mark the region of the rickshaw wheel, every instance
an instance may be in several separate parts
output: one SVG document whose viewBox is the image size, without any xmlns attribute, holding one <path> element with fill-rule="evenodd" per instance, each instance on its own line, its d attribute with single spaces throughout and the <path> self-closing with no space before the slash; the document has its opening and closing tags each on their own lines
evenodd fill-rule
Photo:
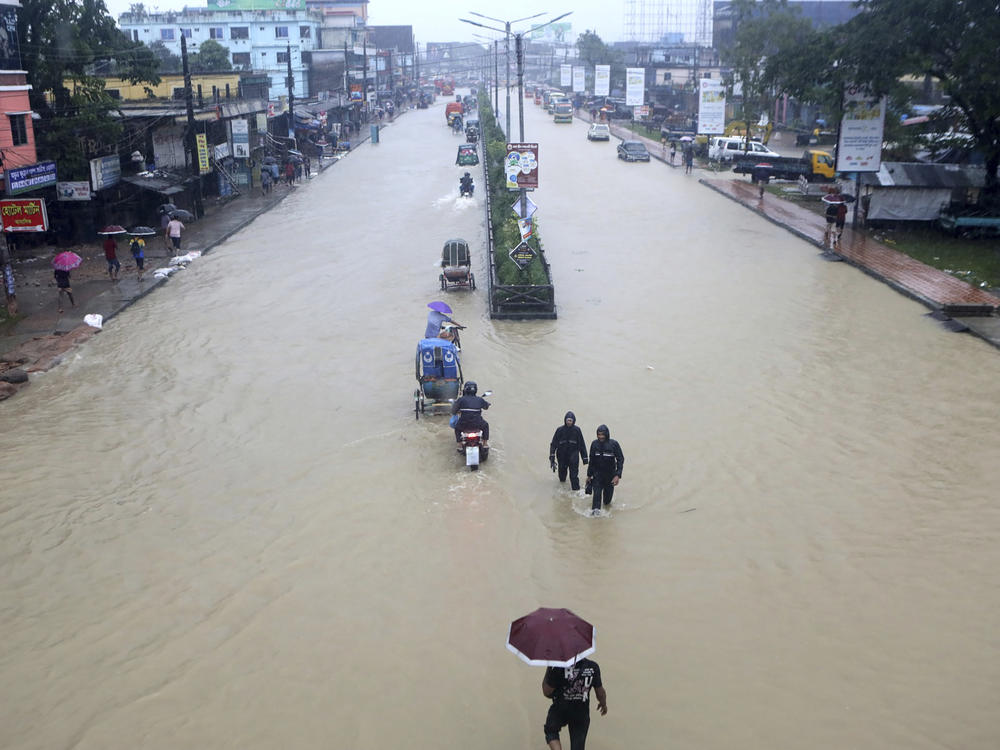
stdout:
<svg viewBox="0 0 1000 750">
<path fill-rule="evenodd" d="M 474 274 L 470 273 L 469 280 L 471 289 L 474 290 L 476 289 L 476 286 Z"/>
<path fill-rule="evenodd" d="M 441 290 L 446 290 L 447 286 L 446 279 L 445 281 L 445 277 L 443 274 L 439 276 L 439 278 L 441 286 Z"/>
</svg>

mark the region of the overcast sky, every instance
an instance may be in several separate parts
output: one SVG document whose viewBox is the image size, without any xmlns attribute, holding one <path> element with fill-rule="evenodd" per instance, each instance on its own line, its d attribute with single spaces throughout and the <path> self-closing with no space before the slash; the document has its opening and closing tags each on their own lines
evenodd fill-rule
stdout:
<svg viewBox="0 0 1000 750">
<path fill-rule="evenodd" d="M 473 40 L 471 34 L 481 32 L 485 35 L 492 33 L 460 22 L 457 18 L 467 18 L 489 24 L 493 23 L 468 14 L 470 10 L 498 18 L 504 13 L 505 20 L 513 20 L 545 11 L 547 14 L 532 22 L 539 23 L 571 10 L 573 14 L 564 20 L 572 23 L 572 40 L 586 29 L 595 30 L 605 42 L 620 40 L 623 28 L 624 0 L 526 0 L 507 0 L 501 3 L 472 0 L 458 3 L 441 0 L 371 0 L 368 5 L 369 23 L 373 25 L 412 25 L 418 43 Z M 145 0 L 147 10 L 180 10 L 186 5 L 192 7 L 205 6 L 203 2 L 185 2 L 181 0 Z M 110 12 L 116 18 L 121 13 L 127 11 L 132 0 L 106 0 Z M 513 25 L 514 30 L 527 29 L 531 24 L 526 22 Z"/>
</svg>

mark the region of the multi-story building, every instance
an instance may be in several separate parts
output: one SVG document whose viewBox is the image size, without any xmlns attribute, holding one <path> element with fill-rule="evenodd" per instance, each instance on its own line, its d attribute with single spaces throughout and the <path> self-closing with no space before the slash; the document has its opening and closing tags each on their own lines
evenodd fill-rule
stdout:
<svg viewBox="0 0 1000 750">
<path fill-rule="evenodd" d="M 0 0 L 0 105 L 3 115 L 0 119 L 0 186 L 3 181 L 4 169 L 35 164 L 37 160 L 29 92 L 31 88 L 26 79 L 26 72 L 21 68 L 20 51 L 17 30 L 17 14 L 20 3 L 16 0 Z"/>
<path fill-rule="evenodd" d="M 290 55 L 294 96 L 309 97 L 307 63 L 301 54 L 317 48 L 322 17 L 317 13 L 306 9 L 304 0 L 298 0 L 302 7 L 267 10 L 250 10 L 253 0 L 210 0 L 208 8 L 187 8 L 181 12 L 141 13 L 126 12 L 119 16 L 119 27 L 133 39 L 149 45 L 160 41 L 171 53 L 179 55 L 181 51 L 181 38 L 185 36 L 188 53 L 197 52 L 201 43 L 210 40 L 217 42 L 228 50 L 234 68 L 266 74 L 270 79 L 271 94 L 287 91 L 286 80 Z M 281 5 L 294 5 L 296 0 L 290 0 Z"/>
</svg>

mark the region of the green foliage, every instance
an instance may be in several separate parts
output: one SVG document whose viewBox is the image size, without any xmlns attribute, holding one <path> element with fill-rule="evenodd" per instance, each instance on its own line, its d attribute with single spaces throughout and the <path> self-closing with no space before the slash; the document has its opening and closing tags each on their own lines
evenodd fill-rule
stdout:
<svg viewBox="0 0 1000 750">
<path fill-rule="evenodd" d="M 491 210 L 490 221 L 494 232 L 496 273 L 499 283 L 506 285 L 545 285 L 551 283 L 542 260 L 543 255 L 536 221 L 534 236 L 529 242 L 538 254 L 522 271 L 509 257 L 506 252 L 520 243 L 520 233 L 516 218 L 510 208 L 518 193 L 507 189 L 503 165 L 506 154 L 506 138 L 496 122 L 490 103 L 485 97 L 479 100 L 481 128 L 490 186 Z"/>
<path fill-rule="evenodd" d="M 229 51 L 221 44 L 213 40 L 206 40 L 200 44 L 198 52 L 194 55 L 189 55 L 191 71 L 208 73 L 215 72 L 228 72 L 233 69 L 229 57 Z"/>
<path fill-rule="evenodd" d="M 31 89 L 29 96 L 32 108 L 41 118 L 34 126 L 39 157 L 58 159 L 60 176 L 66 179 L 83 179 L 88 175 L 86 160 L 92 156 L 115 153 L 121 126 L 108 115 L 115 102 L 104 92 L 104 83 L 93 74 L 103 69 L 130 83 L 159 83 L 157 59 L 145 45 L 133 41 L 118 29 L 103 0 L 22 0 L 17 22 L 23 63 Z M 51 102 L 45 95 L 51 92 Z"/>
<path fill-rule="evenodd" d="M 614 64 L 620 62 L 621 56 L 611 47 L 604 43 L 596 32 L 588 30 L 579 35 L 576 44 L 579 59 L 589 67 L 600 64 Z"/>
<path fill-rule="evenodd" d="M 162 73 L 182 73 L 182 61 L 180 56 L 172 53 L 162 41 L 157 40 L 148 45 L 149 49 L 159 62 L 159 66 L 158 70 Z"/>
</svg>

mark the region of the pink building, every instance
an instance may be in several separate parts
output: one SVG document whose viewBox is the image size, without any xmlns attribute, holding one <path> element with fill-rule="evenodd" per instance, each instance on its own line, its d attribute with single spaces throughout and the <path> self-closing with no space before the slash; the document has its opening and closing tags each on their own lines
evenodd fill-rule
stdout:
<svg viewBox="0 0 1000 750">
<path fill-rule="evenodd" d="M 0 0 L 0 181 L 6 168 L 35 164 L 37 159 L 29 94 L 31 87 L 26 82 L 26 71 L 21 69 L 19 42 L 17 35 L 17 13 L 20 6 L 18 0 Z"/>
</svg>

